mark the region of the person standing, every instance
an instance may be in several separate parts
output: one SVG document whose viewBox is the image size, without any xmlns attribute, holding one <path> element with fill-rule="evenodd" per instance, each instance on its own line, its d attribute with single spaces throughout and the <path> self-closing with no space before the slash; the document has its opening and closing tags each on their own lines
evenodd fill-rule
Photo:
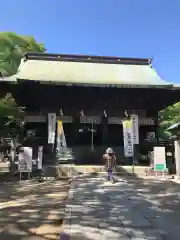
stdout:
<svg viewBox="0 0 180 240">
<path fill-rule="evenodd" d="M 103 159 L 105 163 L 105 168 L 107 172 L 107 179 L 108 181 L 112 181 L 114 184 L 115 180 L 115 179 L 113 175 L 113 171 L 116 167 L 116 158 L 115 154 L 112 149 L 113 148 L 108 148 L 107 147 L 106 152 L 103 156 Z"/>
</svg>

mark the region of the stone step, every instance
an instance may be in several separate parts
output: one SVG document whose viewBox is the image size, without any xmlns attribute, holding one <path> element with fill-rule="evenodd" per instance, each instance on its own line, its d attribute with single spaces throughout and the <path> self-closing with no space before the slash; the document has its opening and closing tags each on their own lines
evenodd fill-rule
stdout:
<svg viewBox="0 0 180 240">
<path fill-rule="evenodd" d="M 64 164 L 62 163 L 57 166 L 44 166 L 44 176 L 53 176 L 58 178 L 67 177 L 72 177 L 77 175 L 86 174 L 98 174 L 102 175 L 106 174 L 106 171 L 104 166 L 89 165 L 89 166 L 84 165 Z M 132 166 L 118 166 L 117 169 L 117 174 L 122 176 L 133 175 L 133 170 Z M 135 174 L 139 176 L 145 176 L 145 167 L 141 167 L 135 166 L 134 171 Z"/>
<path fill-rule="evenodd" d="M 78 146 L 76 147 L 69 147 L 64 151 L 66 152 L 60 152 L 58 158 L 60 160 L 66 160 L 71 159 L 69 160 L 74 160 L 76 164 L 102 164 L 102 157 L 105 152 L 105 151 L 107 148 L 107 146 L 98 146 L 100 147 L 95 146 L 95 148 L 93 152 L 91 150 L 91 146 Z M 125 159 L 124 156 L 124 150 L 123 146 L 118 146 L 120 147 L 112 147 L 114 151 L 116 154 L 117 159 L 117 163 L 121 163 L 131 164 L 131 159 Z M 44 155 L 44 162 L 47 164 L 53 163 L 54 161 L 54 157 L 52 153 L 47 153 L 45 157 Z M 137 150 L 137 154 L 138 156 L 138 152 Z"/>
</svg>

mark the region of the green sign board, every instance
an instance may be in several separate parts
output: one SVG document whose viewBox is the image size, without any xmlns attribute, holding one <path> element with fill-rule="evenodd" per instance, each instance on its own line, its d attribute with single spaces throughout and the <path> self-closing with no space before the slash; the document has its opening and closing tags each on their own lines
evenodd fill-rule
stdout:
<svg viewBox="0 0 180 240">
<path fill-rule="evenodd" d="M 159 147 L 154 147 L 154 171 L 165 171 L 166 169 L 166 158 L 165 147 L 163 147 L 157 146 Z"/>
<path fill-rule="evenodd" d="M 154 171 L 165 171 L 166 169 L 166 164 L 155 164 L 154 169 Z"/>
</svg>

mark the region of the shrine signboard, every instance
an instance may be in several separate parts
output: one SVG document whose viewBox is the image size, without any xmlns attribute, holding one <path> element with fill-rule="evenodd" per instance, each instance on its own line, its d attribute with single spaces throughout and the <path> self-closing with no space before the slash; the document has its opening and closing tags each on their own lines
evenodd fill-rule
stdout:
<svg viewBox="0 0 180 240">
<path fill-rule="evenodd" d="M 154 147 L 154 170 L 157 171 L 165 171 L 166 169 L 166 158 L 165 147 Z"/>
</svg>

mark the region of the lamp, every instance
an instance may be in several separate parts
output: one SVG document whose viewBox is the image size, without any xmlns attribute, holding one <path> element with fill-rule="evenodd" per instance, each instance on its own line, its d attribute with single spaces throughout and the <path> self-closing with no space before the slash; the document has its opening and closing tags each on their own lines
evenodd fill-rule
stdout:
<svg viewBox="0 0 180 240">
<path fill-rule="evenodd" d="M 82 117 L 86 116 L 84 114 L 84 110 L 81 110 L 80 112 L 80 116 Z"/>
<path fill-rule="evenodd" d="M 105 118 L 109 117 L 108 116 L 106 111 L 105 109 L 103 113 Z"/>
<path fill-rule="evenodd" d="M 126 118 L 130 117 L 129 116 L 127 110 L 125 110 L 124 113 Z"/>
<path fill-rule="evenodd" d="M 62 118 L 64 114 L 63 113 L 63 109 L 61 107 L 60 111 L 60 115 Z"/>
</svg>

